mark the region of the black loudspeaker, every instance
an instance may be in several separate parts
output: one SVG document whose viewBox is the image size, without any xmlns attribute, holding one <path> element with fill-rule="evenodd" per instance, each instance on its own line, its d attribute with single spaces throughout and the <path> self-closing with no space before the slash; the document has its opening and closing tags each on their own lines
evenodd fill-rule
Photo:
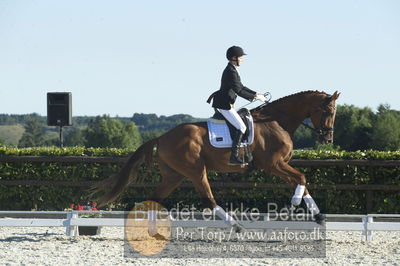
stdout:
<svg viewBox="0 0 400 266">
<path fill-rule="evenodd" d="M 72 94 L 69 92 L 52 92 L 47 94 L 47 122 L 48 126 L 72 126 Z"/>
</svg>

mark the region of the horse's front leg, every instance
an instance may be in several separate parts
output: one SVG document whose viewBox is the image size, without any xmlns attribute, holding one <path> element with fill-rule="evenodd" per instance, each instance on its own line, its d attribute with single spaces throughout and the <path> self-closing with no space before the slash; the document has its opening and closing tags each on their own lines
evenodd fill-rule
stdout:
<svg viewBox="0 0 400 266">
<path fill-rule="evenodd" d="M 321 223 L 318 221 L 324 222 L 321 220 L 325 220 L 325 216 L 320 213 L 320 210 L 312 197 L 309 192 L 307 188 L 306 188 L 304 192 L 303 199 L 307 207 L 318 223 Z"/>
<path fill-rule="evenodd" d="M 301 203 L 303 198 L 308 209 L 311 213 L 317 223 L 324 224 L 325 220 L 325 215 L 321 214 L 320 210 L 306 187 L 306 177 L 300 172 L 294 168 L 290 166 L 287 162 L 281 161 L 276 164 L 274 170 L 273 168 L 271 172 L 285 180 L 290 180 L 288 181 L 297 186 L 296 187 L 293 197 L 292 195 L 291 203 L 294 207 L 298 207 Z"/>
</svg>

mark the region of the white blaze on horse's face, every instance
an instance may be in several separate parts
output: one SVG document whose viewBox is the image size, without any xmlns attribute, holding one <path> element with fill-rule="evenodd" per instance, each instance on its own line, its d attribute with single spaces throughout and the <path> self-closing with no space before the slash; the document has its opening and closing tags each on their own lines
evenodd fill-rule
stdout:
<svg viewBox="0 0 400 266">
<path fill-rule="evenodd" d="M 311 115 L 311 119 L 314 126 L 318 134 L 318 139 L 320 143 L 324 144 L 333 143 L 334 124 L 336 113 L 336 101 L 340 94 L 336 91 L 331 97 L 327 97 L 321 106 L 319 106 L 317 110 Z"/>
</svg>

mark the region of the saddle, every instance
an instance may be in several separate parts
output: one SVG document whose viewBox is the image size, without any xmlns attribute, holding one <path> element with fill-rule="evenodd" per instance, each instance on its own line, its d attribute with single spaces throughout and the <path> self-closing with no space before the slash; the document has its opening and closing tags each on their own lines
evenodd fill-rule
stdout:
<svg viewBox="0 0 400 266">
<path fill-rule="evenodd" d="M 214 147 L 223 148 L 232 147 L 232 137 L 237 129 L 225 119 L 223 115 L 216 110 L 214 114 L 207 122 L 210 142 Z M 241 146 L 246 146 L 251 144 L 254 140 L 253 119 L 249 110 L 245 108 L 241 108 L 238 112 L 239 115 L 245 124 L 247 129 L 245 133 L 242 138 L 242 142 Z"/>
</svg>

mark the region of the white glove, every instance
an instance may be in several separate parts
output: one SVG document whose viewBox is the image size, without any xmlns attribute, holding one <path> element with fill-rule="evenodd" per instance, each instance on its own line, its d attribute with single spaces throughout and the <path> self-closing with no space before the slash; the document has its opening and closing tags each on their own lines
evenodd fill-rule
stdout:
<svg viewBox="0 0 400 266">
<path fill-rule="evenodd" d="M 262 102 L 267 102 L 267 99 L 263 94 L 257 93 L 254 99 L 257 100 L 264 101 Z"/>
</svg>

